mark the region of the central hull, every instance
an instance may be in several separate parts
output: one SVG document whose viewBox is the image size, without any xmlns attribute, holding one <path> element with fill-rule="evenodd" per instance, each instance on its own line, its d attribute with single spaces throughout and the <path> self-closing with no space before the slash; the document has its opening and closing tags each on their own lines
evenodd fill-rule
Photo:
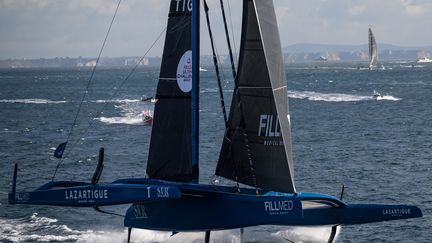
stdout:
<svg viewBox="0 0 432 243">
<path fill-rule="evenodd" d="M 154 201 L 135 203 L 129 208 L 126 214 L 124 223 L 125 227 L 169 231 L 197 231 L 222 230 L 261 225 L 313 226 L 324 225 L 343 225 L 358 224 L 419 217 L 423 216 L 420 209 L 414 206 L 398 205 L 388 205 L 362 204 L 348 205 L 336 198 L 327 195 L 310 193 L 289 194 L 264 191 L 257 191 L 249 189 L 241 189 L 234 187 L 174 183 L 164 182 L 168 186 L 175 186 L 180 190 L 181 196 L 172 200 Z"/>
<path fill-rule="evenodd" d="M 301 203 L 298 198 L 290 197 L 275 198 L 221 193 L 212 195 L 201 196 L 197 195 L 182 195 L 182 198 L 174 200 L 133 204 L 126 213 L 125 222 L 125 227 L 172 231 L 196 231 L 219 230 L 245 227 L 257 225 L 272 224 L 294 224 L 302 219 L 302 215 Z"/>
</svg>

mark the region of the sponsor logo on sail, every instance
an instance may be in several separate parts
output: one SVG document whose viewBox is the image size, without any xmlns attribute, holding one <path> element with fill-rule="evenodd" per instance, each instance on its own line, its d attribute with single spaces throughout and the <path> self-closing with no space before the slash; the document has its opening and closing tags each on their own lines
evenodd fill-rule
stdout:
<svg viewBox="0 0 432 243">
<path fill-rule="evenodd" d="M 184 53 L 179 62 L 177 68 L 177 83 L 180 90 L 186 93 L 192 90 L 192 52 L 193 51 L 189 50 Z"/>
<path fill-rule="evenodd" d="M 267 138 L 264 142 L 265 147 L 266 146 L 283 146 L 283 140 L 282 140 L 279 122 L 277 115 L 267 114 L 261 114 L 259 119 L 258 136 Z"/>
<path fill-rule="evenodd" d="M 176 12 L 185 12 L 186 10 L 190 12 L 192 11 L 192 0 L 176 0 Z"/>
</svg>

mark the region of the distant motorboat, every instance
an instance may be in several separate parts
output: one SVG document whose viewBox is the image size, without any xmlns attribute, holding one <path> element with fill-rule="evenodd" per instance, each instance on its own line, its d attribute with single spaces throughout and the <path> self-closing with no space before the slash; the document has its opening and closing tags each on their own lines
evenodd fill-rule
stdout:
<svg viewBox="0 0 432 243">
<path fill-rule="evenodd" d="M 376 100 L 378 100 L 378 99 L 383 97 L 380 93 L 375 90 L 373 92 L 372 98 Z"/>
<path fill-rule="evenodd" d="M 426 57 L 421 57 L 423 58 L 419 58 L 417 61 L 417 63 L 432 63 L 432 59 L 430 59 Z"/>
<path fill-rule="evenodd" d="M 319 57 L 315 60 L 320 61 L 327 61 L 328 59 L 328 57 L 322 56 Z"/>
<path fill-rule="evenodd" d="M 151 101 L 149 102 L 154 103 L 158 100 L 151 96 L 147 96 L 145 95 L 141 97 L 140 101 L 146 102 L 144 101 Z"/>
<path fill-rule="evenodd" d="M 153 115 L 151 110 L 145 110 L 142 114 L 142 119 L 144 124 L 147 125 L 151 126 L 153 123 Z"/>
</svg>

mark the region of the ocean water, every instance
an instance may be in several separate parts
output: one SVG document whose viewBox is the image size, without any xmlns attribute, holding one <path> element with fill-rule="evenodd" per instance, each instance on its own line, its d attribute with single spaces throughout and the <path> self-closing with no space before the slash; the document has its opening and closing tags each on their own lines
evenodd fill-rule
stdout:
<svg viewBox="0 0 432 243">
<path fill-rule="evenodd" d="M 338 197 L 343 184 L 345 188 L 344 200 L 349 203 L 417 204 L 423 211 L 424 218 L 342 227 L 336 242 L 432 242 L 432 132 L 432 65 L 419 66 L 413 63 L 384 63 L 386 69 L 371 71 L 359 67 L 358 63 L 318 62 L 286 65 L 292 126 L 296 186 L 297 190 L 325 193 Z M 72 125 L 90 73 L 91 69 L 8 69 L 0 72 L 0 242 L 125 242 L 127 234 L 121 217 L 101 214 L 89 208 L 71 208 L 21 205 L 8 205 L 7 193 L 10 189 L 14 163 L 19 163 L 17 190 L 31 190 L 51 179 L 58 161 L 52 156 L 56 146 L 65 140 Z M 139 102 L 142 95 L 152 96 L 155 92 L 159 69 L 140 68 L 125 82 L 130 69 L 122 68 L 100 68 L 96 73 L 80 112 L 66 151 L 64 160 L 55 179 L 89 181 L 95 168 L 99 147 L 105 147 L 105 166 L 101 182 L 110 182 L 119 178 L 144 177 L 151 127 L 142 124 L 141 112 L 154 109 L 151 102 Z M 216 81 L 211 67 L 205 68 L 210 71 L 202 72 L 200 120 L 201 132 L 200 138 L 201 180 L 205 184 L 212 180 L 224 131 Z M 328 228 L 300 228 L 262 226 L 245 229 L 243 242 L 326 242 L 329 232 Z M 203 233 L 180 233 L 170 238 L 170 233 L 140 230 L 133 230 L 132 242 L 202 242 Z M 212 233 L 212 242 L 240 242 L 239 229 Z M 228 78 L 223 84 L 228 104 L 232 95 L 232 80 Z M 128 206 L 108 208 L 114 212 L 123 213 Z M 384 95 L 376 100 L 371 97 L 374 90 Z M 224 76 L 230 77 L 227 69 Z"/>
</svg>

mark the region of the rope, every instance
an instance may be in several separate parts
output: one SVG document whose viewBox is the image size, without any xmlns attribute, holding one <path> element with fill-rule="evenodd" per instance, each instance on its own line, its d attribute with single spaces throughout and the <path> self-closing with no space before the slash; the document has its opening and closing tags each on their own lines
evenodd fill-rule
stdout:
<svg viewBox="0 0 432 243">
<path fill-rule="evenodd" d="M 166 26 L 161 32 L 156 39 L 145 53 L 139 60 L 137 63 L 131 70 L 126 77 L 121 83 L 116 91 L 111 95 L 109 99 L 112 100 L 114 96 L 118 95 L 117 94 L 121 89 L 125 83 L 132 75 L 135 72 L 139 65 L 147 55 L 152 49 L 157 42 L 158 42 L 160 38 L 166 30 Z M 108 104 L 109 103 L 105 103 L 101 110 L 98 111 L 94 117 L 95 118 L 101 115 L 102 113 L 105 109 Z M 93 124 L 95 120 L 93 119 L 91 119 L 91 121 L 85 131 L 81 134 L 82 136 L 87 133 L 90 128 Z M 74 145 L 78 143 L 80 141 L 79 137 L 77 141 Z"/>
<path fill-rule="evenodd" d="M 234 50 L 235 60 L 238 60 L 236 54 L 237 56 L 236 44 L 234 32 L 232 17 L 231 12 L 230 1 L 228 0 L 228 8 L 230 20 L 231 30 L 233 40 Z"/>
<path fill-rule="evenodd" d="M 208 13 L 209 9 L 206 0 L 204 0 L 204 6 L 205 10 L 206 18 L 211 44 L 213 56 L 213 60 L 217 77 L 217 81 L 219 89 L 220 99 L 224 120 L 225 128 L 227 129 L 228 127 L 226 109 L 225 104 L 222 87 L 221 82 L 219 69 L 216 52 L 215 51 L 213 36 L 210 23 L 209 15 Z"/>
<path fill-rule="evenodd" d="M 120 91 L 122 87 L 125 83 L 132 75 L 135 72 L 139 65 L 153 48 L 160 39 L 165 32 L 167 28 L 166 26 L 159 34 L 155 40 L 149 48 L 139 60 L 137 63 L 131 70 L 126 77 L 121 83 L 117 90 L 111 95 L 109 99 L 111 100 Z M 80 137 L 87 133 L 94 123 L 94 119 L 91 119 L 89 125 L 83 133 L 82 132 Z M 109 103 L 105 103 L 103 107 L 98 111 L 94 117 L 94 118 L 100 115 L 105 109 L 108 104 Z M 63 161 L 63 157 L 60 162 L 59 162 L 53 175 L 52 180 L 54 180 L 56 174 L 59 168 Z M 73 145 L 70 150 L 72 152 L 75 145 L 79 143 L 80 139 L 79 137 L 76 142 Z M 69 141 L 70 136 L 71 132 L 70 132 L 68 136 L 67 142 L 68 141 Z M 83 102 L 83 99 L 80 105 L 80 109 Z M 118 9 L 118 8 L 119 4 L 116 10 L 116 14 Z M 112 21 L 109 29 L 111 29 Z M 120 4 L 121 0 L 119 0 Z M 105 40 L 104 43 L 105 45 Z M 75 120 L 74 123 L 75 125 Z"/>
<path fill-rule="evenodd" d="M 113 24 L 122 0 L 119 0 L 113 16 L 112 18 L 108 29 L 99 52 L 95 65 L 92 70 L 92 72 L 87 83 L 87 85 L 85 91 L 83 95 L 77 111 L 72 125 L 69 131 L 68 136 L 66 140 L 66 144 L 68 142 L 70 138 L 73 131 L 73 129 L 76 124 L 78 117 L 89 88 L 94 75 L 101 56 Z M 54 180 L 56 174 L 59 167 L 63 161 L 63 157 L 62 157 L 56 167 L 55 171 L 53 175 L 52 180 Z"/>
<path fill-rule="evenodd" d="M 235 85 L 234 95 L 238 96 L 238 105 L 240 110 L 241 118 L 240 125 L 236 129 L 240 129 L 245 141 L 245 147 L 248 161 L 251 172 L 252 181 L 256 189 L 256 193 L 258 194 L 258 188 L 256 180 L 256 175 L 254 166 L 252 156 L 249 139 L 246 130 L 246 126 L 244 116 L 244 112 L 238 87 L 238 85 Z M 224 9 L 223 0 L 220 0 L 221 9 L 224 23 L 226 37 L 230 56 L 232 73 L 235 81 L 236 77 L 236 72 L 235 68 L 233 55 L 231 47 L 226 18 Z M 231 15 L 230 5 L 228 0 L 228 4 L 230 17 L 231 29 L 234 40 L 234 34 Z M 235 40 L 234 42 L 234 49 L 235 47 Z"/>
<path fill-rule="evenodd" d="M 160 33 L 156 39 L 145 53 L 139 60 L 135 66 L 134 66 L 115 92 L 110 96 L 110 100 L 120 91 L 122 87 L 125 83 L 132 75 L 135 72 L 139 65 L 142 61 L 153 48 L 159 40 L 166 30 L 166 26 Z M 94 123 L 95 119 L 91 119 L 89 125 L 83 133 L 78 138 L 71 148 L 70 151 L 72 151 L 76 144 L 78 144 L 80 140 L 80 137 L 87 133 Z M 109 103 L 105 103 L 103 107 L 98 111 L 94 117 L 95 118 L 101 114 L 105 109 L 108 104 Z M 55 172 L 54 174 L 53 178 L 54 180 Z M 56 173 L 57 171 L 58 168 L 56 168 Z M 57 166 L 59 167 L 60 165 Z"/>
<path fill-rule="evenodd" d="M 236 71 L 233 56 L 230 40 L 227 24 L 224 8 L 223 0 L 220 0 L 221 9 L 223 18 L 225 33 L 228 47 L 229 51 L 230 60 L 231 62 L 231 67 L 234 80 L 236 77 Z M 231 28 L 232 26 L 232 21 L 231 23 Z"/>
</svg>

